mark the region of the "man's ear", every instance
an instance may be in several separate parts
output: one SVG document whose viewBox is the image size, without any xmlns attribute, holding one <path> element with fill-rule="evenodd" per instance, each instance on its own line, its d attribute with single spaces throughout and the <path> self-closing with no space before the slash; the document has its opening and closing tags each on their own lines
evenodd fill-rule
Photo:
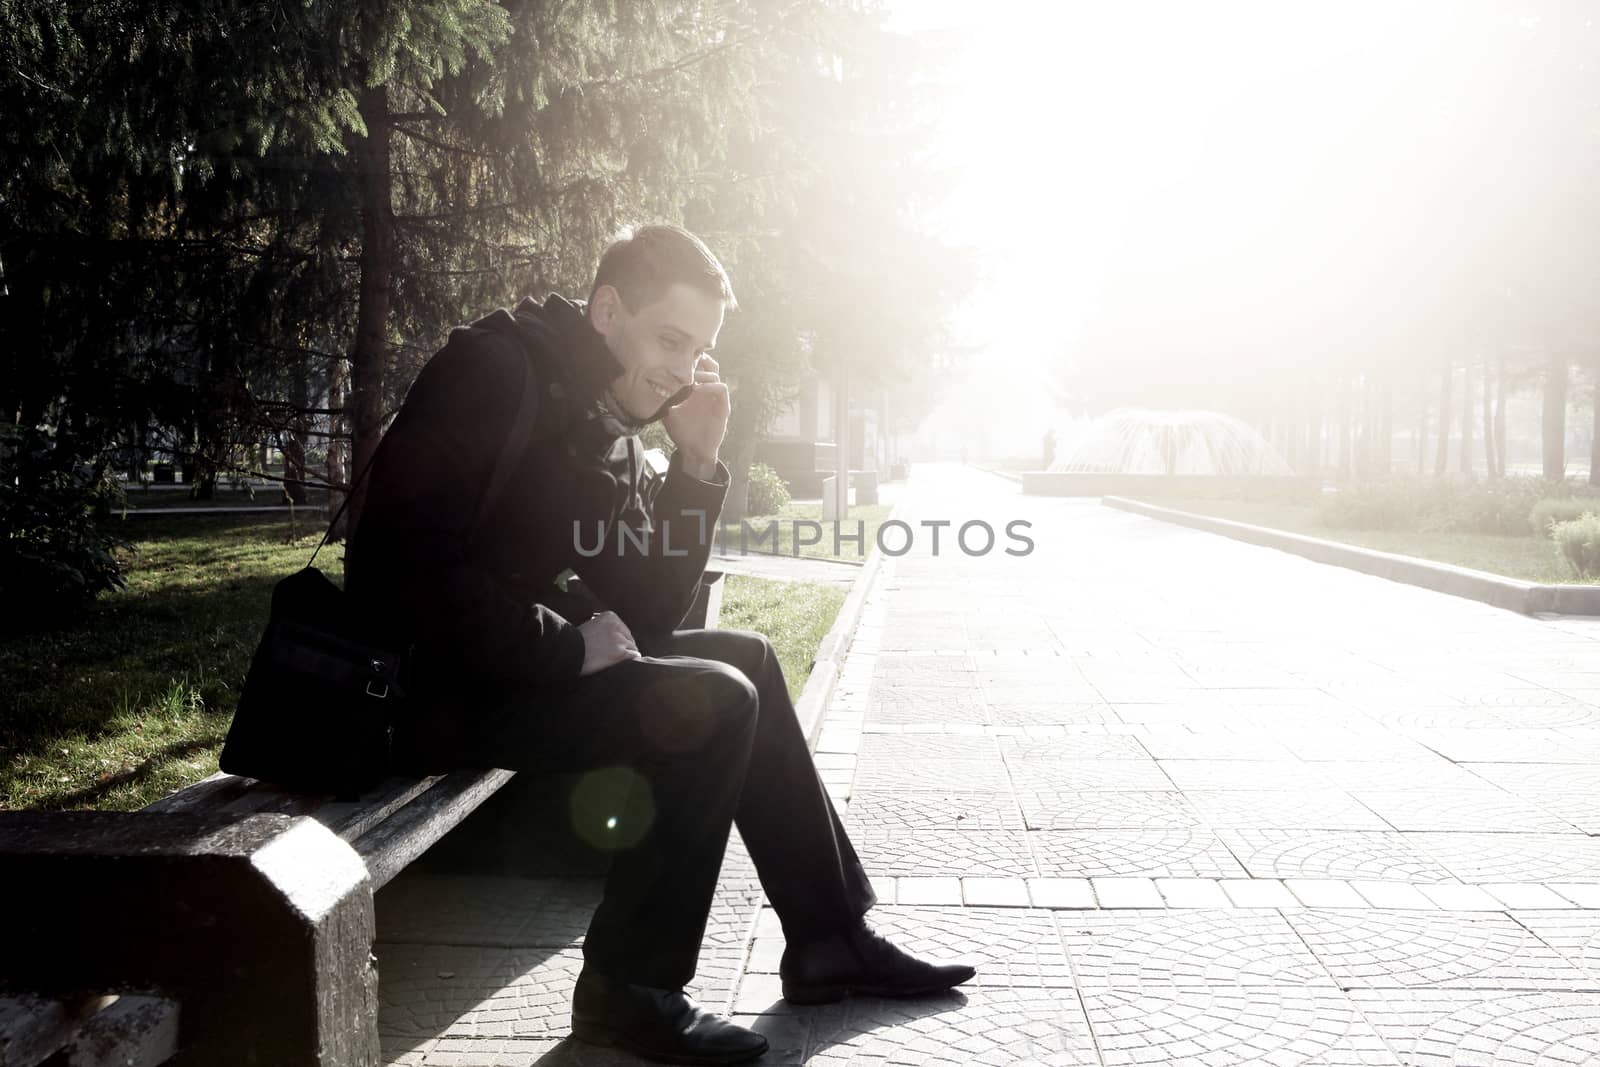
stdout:
<svg viewBox="0 0 1600 1067">
<path fill-rule="evenodd" d="M 610 338 L 612 334 L 620 325 L 620 313 L 623 309 L 620 294 L 615 287 L 608 284 L 600 286 L 594 291 L 588 309 L 588 315 L 592 326 L 605 337 Z"/>
</svg>

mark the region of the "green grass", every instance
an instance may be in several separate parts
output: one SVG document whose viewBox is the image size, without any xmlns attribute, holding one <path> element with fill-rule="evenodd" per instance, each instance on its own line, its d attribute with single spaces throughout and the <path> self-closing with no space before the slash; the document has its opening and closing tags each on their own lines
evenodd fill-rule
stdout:
<svg viewBox="0 0 1600 1067">
<path fill-rule="evenodd" d="M 864 562 L 874 547 L 878 529 L 892 509 L 889 504 L 850 505 L 845 519 L 836 525 L 840 540 L 839 552 L 835 554 L 833 545 L 836 524 L 821 522 L 821 502 L 791 502 L 774 514 L 746 517 L 750 529 L 744 540 L 745 552 L 785 555 L 794 555 L 795 522 L 805 520 L 821 524 L 820 540 L 810 544 L 802 543 L 798 554 L 805 557 L 837 559 Z M 725 550 L 738 554 L 741 544 L 741 529 L 738 524 L 727 524 Z M 901 543 L 904 537 L 891 531 L 889 544 L 892 550 Z M 817 531 L 803 526 L 798 529 L 803 541 Z M 851 540 L 857 532 L 857 522 L 862 523 L 860 546 Z"/>
<path fill-rule="evenodd" d="M 157 511 L 175 508 L 271 507 L 288 506 L 282 492 L 276 487 L 255 487 L 253 492 L 248 489 L 235 489 L 219 484 L 211 500 L 193 500 L 184 489 L 158 488 L 132 488 L 125 491 L 125 508 L 131 512 Z M 307 490 L 307 502 L 303 507 L 320 510 L 326 503 L 327 491 L 313 488 Z"/>
<path fill-rule="evenodd" d="M 125 534 L 136 550 L 125 591 L 101 598 L 83 622 L 69 629 L 0 643 L 0 755 L 0 807 L 88 807 L 128 811 L 216 770 L 216 755 L 236 702 L 236 692 L 265 621 L 273 581 L 305 563 L 323 528 L 303 519 L 293 528 L 282 518 L 196 517 L 185 520 L 150 518 L 128 524 Z M 337 573 L 338 548 L 318 559 Z"/>
<path fill-rule="evenodd" d="M 135 810 L 175 789 L 214 773 L 242 680 L 265 621 L 273 583 L 305 564 L 322 531 L 321 523 L 300 519 L 292 533 L 286 518 L 249 516 L 189 517 L 130 521 L 125 534 L 136 550 L 126 589 L 96 602 L 87 618 L 70 629 L 0 643 L 0 808 Z M 804 682 L 817 646 L 837 613 L 844 593 L 832 587 L 728 576 L 720 624 L 759 630 L 773 638 L 795 696 Z M 342 547 L 325 548 L 317 564 L 338 579 Z"/>
<path fill-rule="evenodd" d="M 1253 500 L 1231 500 L 1146 494 L 1141 498 L 1155 505 L 1263 526 L 1337 542 L 1471 568 L 1526 581 L 1550 584 L 1582 584 L 1551 540 L 1531 536 L 1508 536 L 1472 533 L 1439 533 L 1404 531 L 1366 531 L 1333 529 L 1316 524 L 1310 505 Z"/>
<path fill-rule="evenodd" d="M 772 642 L 783 670 L 791 699 L 797 701 L 809 674 L 820 643 L 833 624 L 847 595 L 846 590 L 828 583 L 774 581 L 741 575 L 727 575 L 719 621 L 720 628 L 755 630 L 765 634 Z"/>
</svg>

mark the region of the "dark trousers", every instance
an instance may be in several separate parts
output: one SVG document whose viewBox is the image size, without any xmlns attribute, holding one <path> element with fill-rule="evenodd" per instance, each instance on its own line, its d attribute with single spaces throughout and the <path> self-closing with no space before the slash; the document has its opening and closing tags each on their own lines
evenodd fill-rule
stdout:
<svg viewBox="0 0 1600 1067">
<path fill-rule="evenodd" d="M 578 809 L 573 816 L 615 849 L 613 865 L 584 943 L 585 963 L 616 979 L 675 989 L 692 979 L 731 825 L 736 825 L 789 941 L 848 927 L 876 902 L 875 894 L 821 781 L 799 725 L 777 657 L 764 634 L 718 629 L 635 636 L 643 658 L 624 661 L 554 691 L 529 694 L 474 745 L 476 762 L 522 772 L 594 771 L 597 785 L 627 780 L 627 803 L 597 831 Z M 583 784 L 574 797 L 575 810 L 585 805 Z"/>
</svg>

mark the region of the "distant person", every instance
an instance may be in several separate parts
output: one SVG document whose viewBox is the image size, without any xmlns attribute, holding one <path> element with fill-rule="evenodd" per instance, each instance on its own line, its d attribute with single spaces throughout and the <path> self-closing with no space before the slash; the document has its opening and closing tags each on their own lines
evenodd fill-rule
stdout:
<svg viewBox="0 0 1600 1067">
<path fill-rule="evenodd" d="M 1055 458 L 1056 438 L 1053 428 L 1046 431 L 1043 440 L 1043 469 L 1049 470 Z"/>
<path fill-rule="evenodd" d="M 968 449 L 967 445 L 963 444 L 960 450 L 960 460 L 963 465 L 967 464 L 968 460 Z"/>
<path fill-rule="evenodd" d="M 617 829 L 638 841 L 619 849 L 587 933 L 572 1005 L 573 1034 L 582 1040 L 678 1063 L 734 1063 L 756 1058 L 768 1047 L 764 1036 L 702 1008 L 682 991 L 693 976 L 730 829 L 736 824 L 787 937 L 779 968 L 784 998 L 800 1004 L 831 1003 L 853 993 L 898 997 L 940 991 L 974 977 L 974 968 L 915 959 L 876 933 L 863 918 L 876 896 L 816 769 L 771 642 L 748 630 L 678 629 L 699 590 L 731 474 L 719 455 L 730 414 L 729 392 L 710 353 L 734 298 L 724 269 L 700 239 L 677 227 L 652 225 L 606 249 L 585 303 L 552 294 L 458 328 L 416 378 L 372 468 L 363 514 L 348 551 L 347 586 L 352 597 L 416 648 L 416 715 L 397 727 L 395 743 L 414 774 L 476 766 L 563 773 L 625 764 L 641 779 Z M 533 432 L 514 479 L 474 543 L 462 537 L 523 402 L 527 374 L 536 386 Z M 676 447 L 664 475 L 652 478 L 637 433 L 658 420 Z M 569 569 L 599 596 L 601 611 L 582 608 L 553 583 Z M 617 537 L 619 523 L 640 538 Z"/>
</svg>

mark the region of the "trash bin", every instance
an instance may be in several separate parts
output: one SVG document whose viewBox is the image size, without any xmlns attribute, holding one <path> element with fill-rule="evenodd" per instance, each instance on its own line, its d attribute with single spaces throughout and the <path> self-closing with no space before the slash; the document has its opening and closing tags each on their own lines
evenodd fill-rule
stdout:
<svg viewBox="0 0 1600 1067">
<path fill-rule="evenodd" d="M 875 469 L 855 472 L 853 478 L 855 489 L 855 503 L 859 505 L 875 504 L 879 503 L 878 490 L 878 473 Z"/>
</svg>

